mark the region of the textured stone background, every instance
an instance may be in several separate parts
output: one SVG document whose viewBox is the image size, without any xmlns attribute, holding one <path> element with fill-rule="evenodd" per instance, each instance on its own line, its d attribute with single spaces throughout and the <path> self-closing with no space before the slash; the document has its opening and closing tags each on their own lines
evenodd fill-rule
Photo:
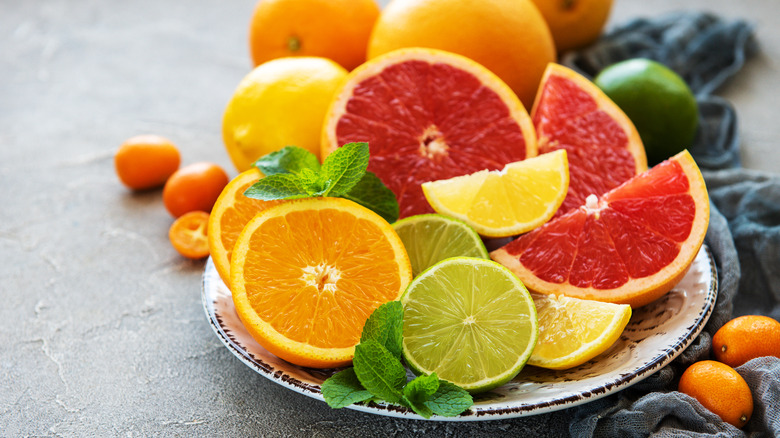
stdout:
<svg viewBox="0 0 780 438">
<path fill-rule="evenodd" d="M 113 171 L 113 153 L 125 138 L 150 131 L 170 138 L 181 148 L 183 164 L 204 160 L 216 162 L 235 175 L 220 139 L 221 114 L 236 84 L 251 69 L 245 35 L 254 0 L 215 1 L 199 0 L 0 0 L 0 298 L 0 436 L 334 436 L 536 436 L 565 434 L 566 413 L 506 421 L 458 424 L 403 421 L 346 410 L 333 411 L 321 402 L 290 392 L 250 370 L 221 345 L 209 326 L 200 301 L 203 262 L 185 261 L 168 244 L 167 231 L 172 220 L 162 206 L 160 191 L 132 194 L 119 184 Z M 733 101 L 740 116 L 745 167 L 780 171 L 778 92 L 778 61 L 780 57 L 780 17 L 776 1 L 688 0 L 685 5 L 755 22 L 763 54 L 751 61 L 739 77 L 718 93 Z M 616 0 L 612 24 L 637 16 L 652 16 L 680 7 L 677 0 Z"/>
</svg>

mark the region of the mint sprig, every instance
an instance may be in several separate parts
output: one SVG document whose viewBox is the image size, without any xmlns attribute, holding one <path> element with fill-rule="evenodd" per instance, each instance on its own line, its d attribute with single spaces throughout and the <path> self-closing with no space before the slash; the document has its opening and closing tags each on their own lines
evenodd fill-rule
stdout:
<svg viewBox="0 0 780 438">
<path fill-rule="evenodd" d="M 398 219 L 399 213 L 398 203 L 393 192 L 385 186 L 375 174 L 367 171 L 369 156 L 369 144 L 362 142 L 348 143 L 337 149 L 327 157 L 321 165 L 314 154 L 305 149 L 293 146 L 289 146 L 260 158 L 253 164 L 266 176 L 243 192 L 245 196 L 266 201 L 312 197 L 340 197 L 348 199 L 374 211 L 387 221 L 392 223 Z"/>
<path fill-rule="evenodd" d="M 325 400 L 331 408 L 341 408 L 351 404 L 376 399 L 403 405 L 425 418 L 429 418 L 434 414 L 444 416 L 457 416 L 473 404 L 473 399 L 469 393 L 456 385 L 438 378 L 435 373 L 419 376 L 407 382 L 406 370 L 401 361 L 402 347 L 403 307 L 399 301 L 391 301 L 378 307 L 367 320 L 364 326 L 360 343 L 356 346 L 353 366 L 335 374 L 323 382 L 322 393 Z"/>
</svg>

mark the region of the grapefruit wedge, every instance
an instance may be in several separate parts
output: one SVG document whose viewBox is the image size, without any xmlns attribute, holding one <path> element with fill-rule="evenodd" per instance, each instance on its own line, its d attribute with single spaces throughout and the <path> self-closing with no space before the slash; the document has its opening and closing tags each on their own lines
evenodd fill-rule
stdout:
<svg viewBox="0 0 780 438">
<path fill-rule="evenodd" d="M 586 197 L 592 194 L 601 195 L 647 169 L 647 159 L 641 139 L 632 122 L 619 107 L 615 104 L 592 82 L 572 69 L 551 62 L 545 71 L 531 113 L 538 140 L 539 154 L 566 148 L 569 162 L 570 183 L 567 195 L 555 216 L 559 216 L 584 204 Z"/>
<path fill-rule="evenodd" d="M 631 305 L 634 309 L 656 300 L 674 287 L 684 276 L 702 245 L 709 221 L 709 201 L 706 186 L 696 163 L 686 150 L 628 181 L 600 197 L 589 196 L 584 205 L 548 222 L 491 253 L 491 258 L 512 270 L 530 290 L 545 294 L 562 294 L 570 297 Z"/>
<path fill-rule="evenodd" d="M 340 146 L 350 142 L 368 142 L 371 156 L 368 169 L 376 174 L 395 194 L 399 202 L 401 217 L 433 212 L 420 187 L 423 182 L 446 179 L 483 170 L 500 170 L 507 164 L 537 155 L 536 137 L 530 117 L 522 103 L 507 85 L 489 70 L 466 57 L 434 49 L 409 48 L 396 50 L 368 61 L 349 74 L 329 109 L 323 129 L 322 158 Z"/>
</svg>

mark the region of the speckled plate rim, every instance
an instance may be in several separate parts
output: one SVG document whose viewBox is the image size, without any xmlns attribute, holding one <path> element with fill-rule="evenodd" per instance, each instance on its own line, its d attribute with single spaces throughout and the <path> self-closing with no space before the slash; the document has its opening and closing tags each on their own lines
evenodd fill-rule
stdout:
<svg viewBox="0 0 780 438">
<path fill-rule="evenodd" d="M 642 365 L 603 374 L 588 372 L 584 365 L 571 371 L 557 372 L 527 366 L 516 379 L 491 393 L 476 396 L 474 406 L 457 417 L 431 417 L 437 421 L 475 421 L 496 420 L 535 415 L 564 409 L 599 399 L 642 381 L 677 357 L 702 331 L 714 308 L 718 289 L 716 265 L 708 247 L 703 244 L 686 277 L 666 296 L 676 296 L 680 308 L 669 319 L 654 326 L 642 328 L 642 321 L 637 320 L 638 328 L 631 329 L 635 317 L 641 312 L 655 313 L 654 317 L 664 314 L 670 307 L 662 297 L 654 310 L 651 304 L 635 311 L 627 331 L 641 333 L 636 340 L 630 340 L 631 333 L 624 334 L 615 346 L 591 362 L 611 361 L 614 357 L 636 355 L 635 346 L 667 337 L 650 357 L 632 357 Z M 337 370 L 317 370 L 299 367 L 276 358 L 251 339 L 235 313 L 229 290 L 221 280 L 209 257 L 202 278 L 202 301 L 207 318 L 220 341 L 239 359 L 249 367 L 270 380 L 291 390 L 324 402 L 320 389 L 320 383 Z M 403 406 L 372 402 L 368 404 L 351 405 L 347 408 L 379 415 L 422 420 L 424 419 Z M 568 389 L 557 391 L 556 386 L 574 382 L 581 387 L 573 392 Z M 523 396 L 543 391 L 547 391 L 535 400 L 523 400 Z M 524 373 L 529 369 L 538 370 L 530 375 Z M 578 382 L 578 372 L 585 376 Z M 498 403 L 494 402 L 490 397 L 497 397 Z M 682 317 L 694 314 L 692 318 Z"/>
</svg>

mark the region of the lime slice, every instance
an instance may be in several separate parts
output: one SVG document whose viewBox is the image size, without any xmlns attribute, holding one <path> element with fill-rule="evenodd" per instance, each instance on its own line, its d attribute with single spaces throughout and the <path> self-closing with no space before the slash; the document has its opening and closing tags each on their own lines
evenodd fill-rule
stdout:
<svg viewBox="0 0 780 438">
<path fill-rule="evenodd" d="M 527 232 L 547 222 L 556 212 L 566 196 L 569 185 L 568 160 L 566 150 L 560 149 L 542 155 L 507 164 L 501 171 L 482 170 L 475 173 L 442 180 L 431 181 L 422 184 L 423 193 L 433 209 L 438 213 L 462 220 L 474 228 L 480 235 L 488 237 L 507 237 Z"/>
<path fill-rule="evenodd" d="M 630 319 L 632 312 L 628 304 L 616 304 L 551 295 L 532 294 L 537 311 L 540 329 L 538 342 L 528 362 L 531 365 L 553 369 L 567 369 L 581 364 L 604 352 L 617 341 Z"/>
<path fill-rule="evenodd" d="M 408 286 L 401 299 L 404 309 L 403 338 L 403 353 L 407 364 L 417 374 L 437 373 L 438 377 L 458 385 L 472 393 L 483 392 L 502 385 L 515 377 L 530 357 L 538 336 L 538 328 L 536 311 L 532 298 L 522 282 L 507 269 L 493 261 L 476 258 L 456 257 L 439 262 L 421 274 Z"/>
<path fill-rule="evenodd" d="M 413 276 L 416 276 L 436 263 L 447 258 L 461 256 L 489 259 L 489 255 L 483 242 L 475 230 L 461 221 L 437 214 L 424 214 L 405 218 L 392 224 L 395 230 L 401 239 L 406 249 L 412 265 Z"/>
</svg>

